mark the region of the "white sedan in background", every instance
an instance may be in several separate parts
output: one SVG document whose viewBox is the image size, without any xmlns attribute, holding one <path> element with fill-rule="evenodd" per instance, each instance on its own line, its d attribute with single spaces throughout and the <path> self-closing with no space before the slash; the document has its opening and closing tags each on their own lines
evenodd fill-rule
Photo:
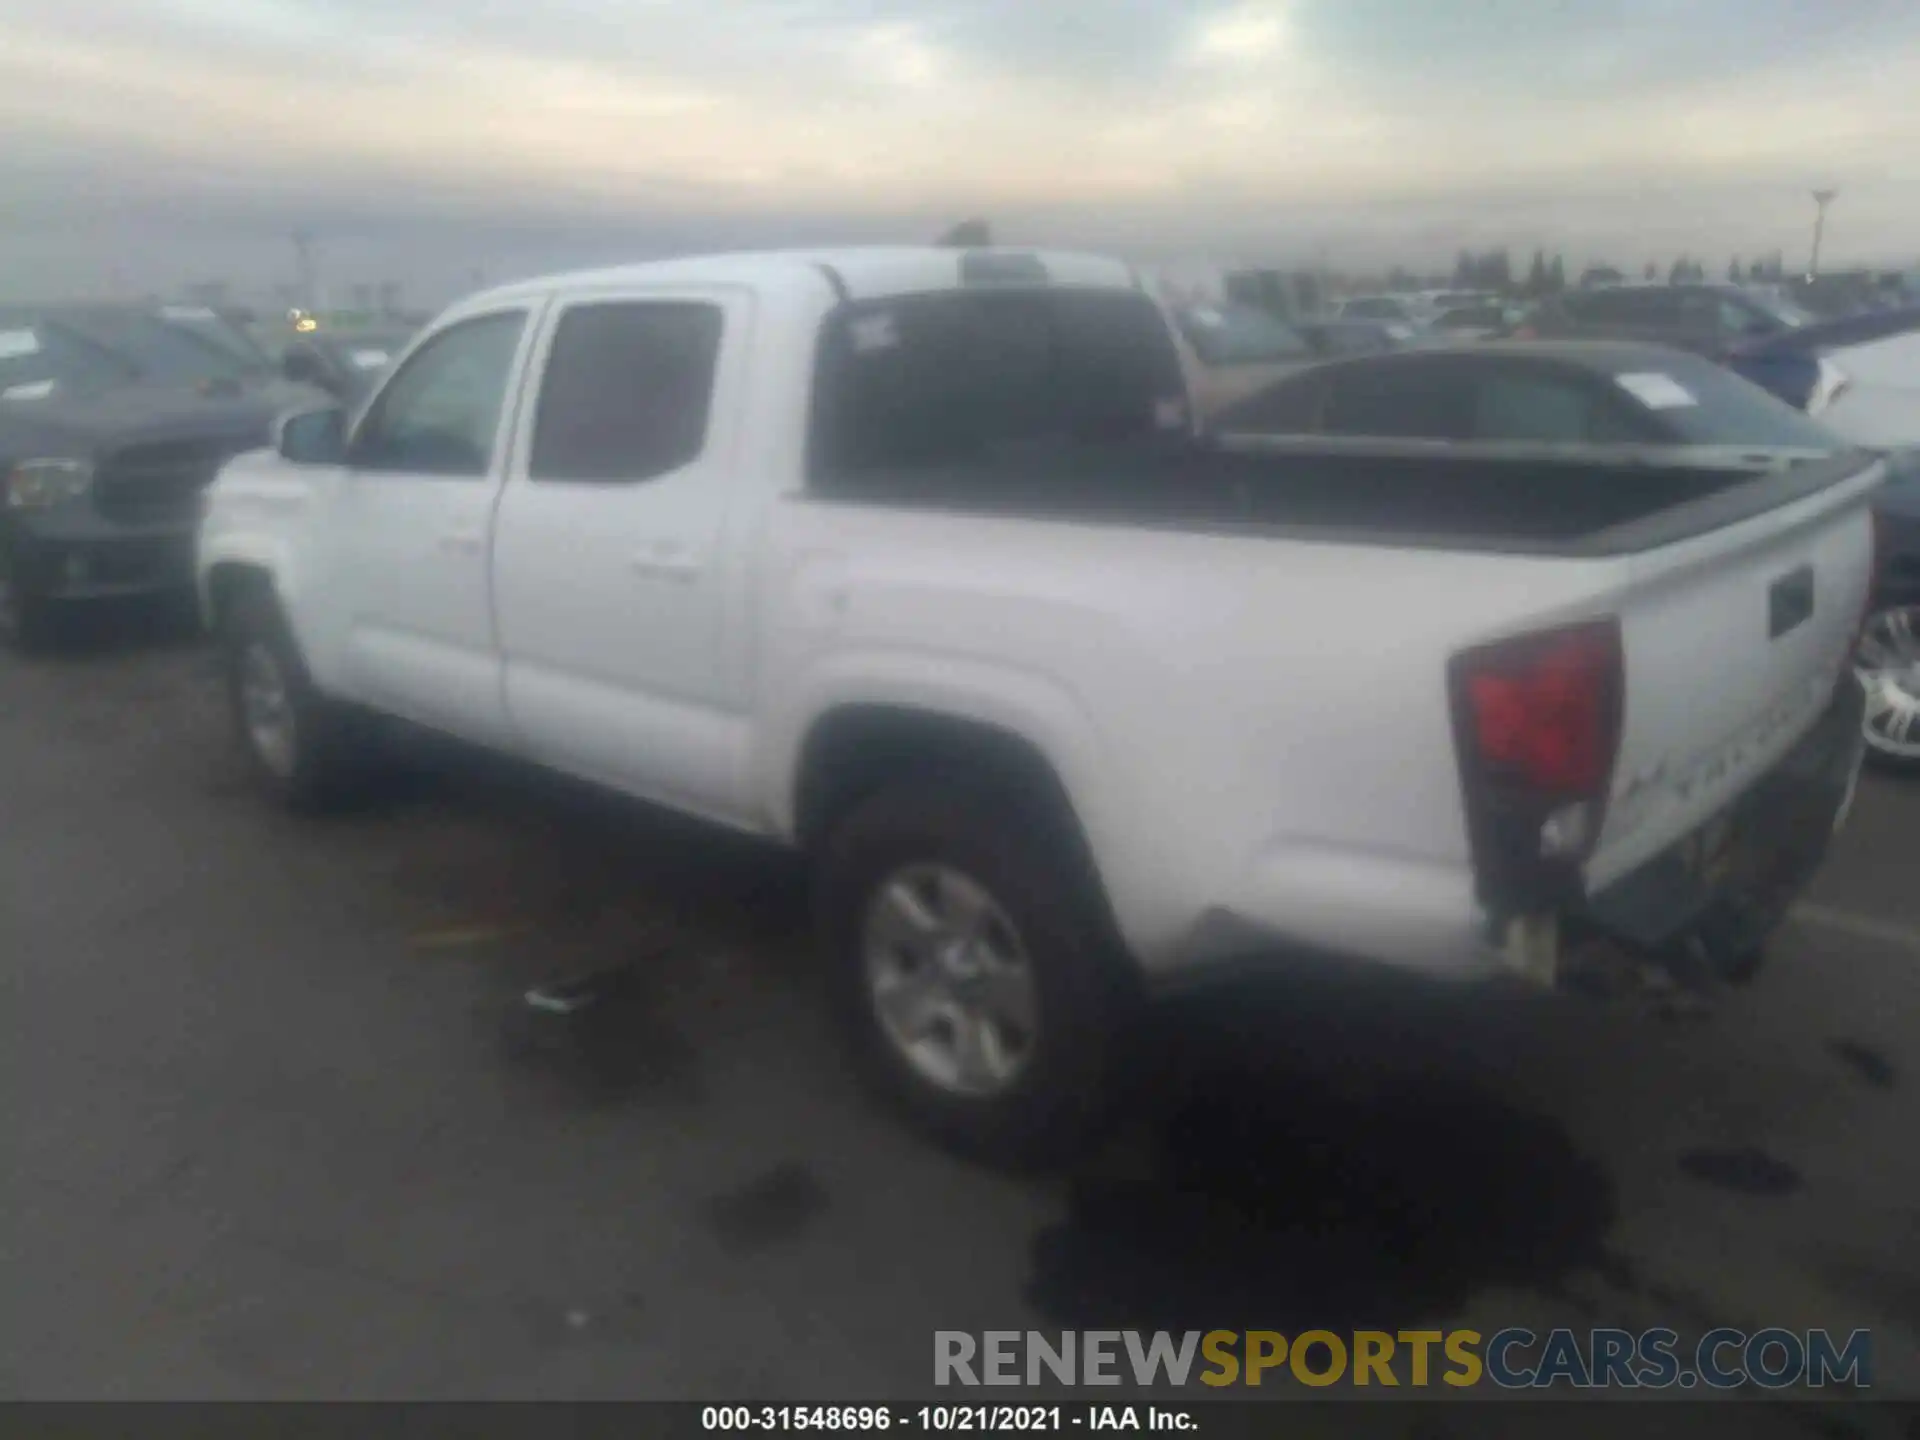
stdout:
<svg viewBox="0 0 1920 1440">
<path fill-rule="evenodd" d="M 1886 762 L 1920 772 L 1920 309 L 1869 314 L 1809 327 L 1748 347 L 1730 359 L 1731 368 L 1813 417 L 1847 442 L 1893 454 L 1893 475 L 1876 505 L 1880 547 L 1873 612 L 1866 627 L 1857 667 L 1868 692 L 1867 739 L 1873 753 Z"/>
</svg>

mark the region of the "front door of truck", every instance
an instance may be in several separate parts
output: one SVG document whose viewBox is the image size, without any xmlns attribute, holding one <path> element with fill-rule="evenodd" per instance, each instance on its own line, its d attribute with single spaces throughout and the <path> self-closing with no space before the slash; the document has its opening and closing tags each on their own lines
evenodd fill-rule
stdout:
<svg viewBox="0 0 1920 1440">
<path fill-rule="evenodd" d="M 328 582 L 340 585 L 339 608 L 348 615 L 343 677 L 353 697 L 420 723 L 493 745 L 510 745 L 490 598 L 488 563 L 516 375 L 530 326 L 527 308 L 515 307 L 463 317 L 421 343 L 383 386 L 352 435 L 337 518 L 340 564 Z"/>
</svg>

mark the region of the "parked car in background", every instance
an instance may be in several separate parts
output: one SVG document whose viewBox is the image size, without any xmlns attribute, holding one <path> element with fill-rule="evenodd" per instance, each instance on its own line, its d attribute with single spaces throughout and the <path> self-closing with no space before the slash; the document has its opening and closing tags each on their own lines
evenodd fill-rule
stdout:
<svg viewBox="0 0 1920 1440">
<path fill-rule="evenodd" d="M 1717 359 L 1727 356 L 1740 344 L 1812 323 L 1812 316 L 1786 300 L 1768 300 L 1732 284 L 1633 284 L 1570 291 L 1542 300 L 1507 333 L 1515 339 L 1605 339 L 1649 341 L 1670 345 Z"/>
<path fill-rule="evenodd" d="M 273 414 L 290 403 L 313 403 L 315 392 L 282 383 L 257 347 L 211 312 L 129 305 L 77 304 L 0 309 L 0 590 L 0 642 L 30 648 L 47 640 L 61 607 L 116 598 L 188 593 L 192 577 L 192 540 L 199 493 L 225 458 L 266 443 Z"/>
<path fill-rule="evenodd" d="M 1440 310 L 1427 328 L 1435 338 L 1450 340 L 1475 340 L 1503 335 L 1514 321 L 1507 307 L 1491 300 Z"/>
<path fill-rule="evenodd" d="M 1388 353 L 1405 347 L 1413 338 L 1407 327 L 1379 321 L 1318 318 L 1295 322 L 1295 326 L 1313 347 L 1317 355 L 1327 357 Z"/>
<path fill-rule="evenodd" d="M 1414 298 L 1418 307 L 1423 313 L 1434 315 L 1447 310 L 1499 303 L 1500 297 L 1496 292 L 1469 290 L 1424 290 L 1415 293 Z"/>
<path fill-rule="evenodd" d="M 1493 345 L 1431 347 L 1397 354 L 1327 362 L 1227 408 L 1211 426 L 1217 433 L 1443 441 L 1720 450 L 1729 463 L 1832 455 L 1849 447 L 1836 434 L 1703 357 L 1655 346 L 1599 342 L 1509 342 Z"/>
<path fill-rule="evenodd" d="M 1173 308 L 1174 330 L 1198 416 L 1203 422 L 1226 406 L 1315 361 L 1318 355 L 1312 342 L 1296 328 L 1258 308 L 1227 304 L 1211 306 L 1182 306 Z"/>
<path fill-rule="evenodd" d="M 1913 289 L 1913 277 L 1905 271 L 1859 271 L 1828 272 L 1787 282 L 1786 289 L 1797 304 L 1820 319 L 1840 319 L 1879 311 L 1903 309 L 1920 303 L 1920 294 Z"/>
<path fill-rule="evenodd" d="M 193 304 L 161 304 L 150 311 L 157 319 L 225 352 L 248 374 L 259 374 L 272 368 L 272 358 L 253 335 L 244 312 Z"/>
<path fill-rule="evenodd" d="M 1867 314 L 1806 326 L 1738 347 L 1726 362 L 1734 370 L 1796 408 L 1819 417 L 1822 422 L 1856 444 L 1880 447 L 1920 447 L 1920 307 Z"/>
<path fill-rule="evenodd" d="M 338 332 L 324 328 L 291 336 L 281 357 L 281 369 L 287 380 L 319 387 L 349 406 L 364 399 L 416 332 L 411 328 L 358 329 Z"/>
<path fill-rule="evenodd" d="M 1340 300 L 1333 309 L 1333 316 L 1343 320 L 1362 320 L 1385 324 L 1396 341 L 1406 343 L 1416 338 L 1430 318 L 1430 312 L 1411 297 L 1394 295 L 1353 296 Z"/>
<path fill-rule="evenodd" d="M 352 777 L 368 713 L 423 725 L 809 852 L 831 990 L 864 1069 L 923 1127 L 970 1150 L 1043 1159 L 1086 1130 L 1123 1059 L 1130 999 L 1287 949 L 1345 956 L 1434 978 L 1557 977 L 1561 942 L 1598 932 L 1711 969 L 1743 969 L 1816 868 L 1848 805 L 1861 754 L 1860 687 L 1845 682 L 1871 562 L 1868 500 L 1882 467 L 1853 455 L 1785 472 L 1762 454 L 1742 464 L 1408 446 L 1197 437 L 1167 316 L 1123 264 L 1084 256 L 927 248 L 698 258 L 524 282 L 467 298 L 431 326 L 355 417 L 330 406 L 282 420 L 276 449 L 233 460 L 209 493 L 198 549 L 203 602 L 222 639 L 237 739 L 269 794 L 310 805 Z M 1450 382 L 1420 356 L 1331 363 L 1333 397 L 1369 366 Z M 1635 382 L 1621 372 L 1584 378 L 1659 409 L 1690 376 Z M 1813 423 L 1720 371 L 1796 435 Z"/>
<path fill-rule="evenodd" d="M 1878 550 L 1874 599 L 1860 649 L 1858 669 L 1867 693 L 1865 724 L 1870 756 L 1891 767 L 1920 774 L 1920 447 L 1906 449 L 1890 458 L 1891 478 L 1876 500 Z"/>
<path fill-rule="evenodd" d="M 1864 314 L 1804 328 L 1748 348 L 1730 361 L 1732 367 L 1854 444 L 1888 451 L 1894 475 L 1877 501 L 1881 543 L 1874 607 L 1861 648 L 1860 670 L 1869 695 L 1867 722 L 1870 753 L 1888 763 L 1920 770 L 1920 308 Z"/>
</svg>

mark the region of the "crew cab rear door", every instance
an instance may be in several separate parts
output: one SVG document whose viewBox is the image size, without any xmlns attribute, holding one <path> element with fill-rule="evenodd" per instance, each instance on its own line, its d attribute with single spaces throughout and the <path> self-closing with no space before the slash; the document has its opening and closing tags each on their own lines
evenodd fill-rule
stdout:
<svg viewBox="0 0 1920 1440">
<path fill-rule="evenodd" d="M 509 710 L 522 740 L 541 760 L 631 792 L 722 817 L 731 812 L 746 773 L 745 666 L 738 644 L 748 581 L 744 547 L 725 544 L 736 489 L 732 473 L 748 376 L 753 300 L 743 289 L 684 287 L 602 291 L 557 297 L 537 347 L 527 417 L 510 463 L 494 554 L 494 584 Z"/>
</svg>

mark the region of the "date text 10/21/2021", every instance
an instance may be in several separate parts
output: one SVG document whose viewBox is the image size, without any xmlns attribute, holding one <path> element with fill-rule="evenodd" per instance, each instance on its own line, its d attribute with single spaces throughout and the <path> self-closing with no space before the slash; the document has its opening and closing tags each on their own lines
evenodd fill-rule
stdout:
<svg viewBox="0 0 1920 1440">
<path fill-rule="evenodd" d="M 1067 1405 L 808 1406 L 790 1405 L 761 1406 L 727 1405 L 702 1407 L 701 1430 L 744 1432 L 800 1431 L 965 1433 L 1052 1432 L 1123 1430 L 1178 1432 L 1197 1430 L 1199 1425 L 1189 1410 L 1152 1405 L 1104 1405 L 1083 1403 Z"/>
</svg>

